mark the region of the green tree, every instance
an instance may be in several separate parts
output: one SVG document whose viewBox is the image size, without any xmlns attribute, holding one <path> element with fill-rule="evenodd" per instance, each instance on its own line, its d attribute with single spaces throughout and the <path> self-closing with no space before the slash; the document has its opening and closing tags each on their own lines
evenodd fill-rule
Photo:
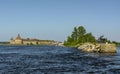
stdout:
<svg viewBox="0 0 120 74">
<path fill-rule="evenodd" d="M 80 44 L 85 42 L 85 35 L 80 35 L 82 36 L 79 36 L 77 43 L 81 43 Z"/>
<path fill-rule="evenodd" d="M 78 35 L 79 37 L 86 34 L 86 30 L 83 26 L 79 26 L 78 29 Z"/>
<path fill-rule="evenodd" d="M 85 42 L 89 42 L 93 43 L 97 41 L 96 40 L 94 36 L 93 37 L 92 33 L 87 33 L 85 36 Z"/>
<path fill-rule="evenodd" d="M 69 36 L 68 37 L 67 42 L 73 42 L 75 40 Z"/>
<path fill-rule="evenodd" d="M 120 46 L 120 42 L 112 41 L 112 43 L 116 44 L 116 46 Z"/>
<path fill-rule="evenodd" d="M 80 27 L 74 27 L 72 34 L 69 36 L 68 35 L 67 41 L 64 42 L 65 45 L 71 45 L 72 46 L 77 44 L 81 44 L 87 42 L 91 42 L 92 43 L 96 41 L 95 37 L 91 34 L 93 33 L 86 33 L 86 29 L 82 26 L 78 26 Z"/>
<path fill-rule="evenodd" d="M 71 38 L 75 41 L 77 41 L 78 37 L 77 32 L 78 34 L 77 29 L 75 26 L 74 29 L 71 35 Z"/>
</svg>

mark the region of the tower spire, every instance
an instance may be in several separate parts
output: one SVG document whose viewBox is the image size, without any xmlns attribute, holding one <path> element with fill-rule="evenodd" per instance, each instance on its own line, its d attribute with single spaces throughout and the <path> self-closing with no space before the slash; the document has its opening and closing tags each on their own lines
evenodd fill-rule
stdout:
<svg viewBox="0 0 120 74">
<path fill-rule="evenodd" d="M 17 35 L 16 40 L 21 40 L 21 37 L 19 33 L 18 36 Z"/>
</svg>

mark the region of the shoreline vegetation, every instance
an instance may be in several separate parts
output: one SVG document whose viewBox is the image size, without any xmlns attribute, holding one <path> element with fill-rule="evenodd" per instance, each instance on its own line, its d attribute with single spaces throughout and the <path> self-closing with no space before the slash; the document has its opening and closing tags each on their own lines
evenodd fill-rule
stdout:
<svg viewBox="0 0 120 74">
<path fill-rule="evenodd" d="M 120 43 L 115 41 L 111 41 L 106 38 L 105 39 L 103 35 L 101 36 L 97 39 L 96 40 L 95 36 L 93 36 L 91 32 L 89 33 L 87 33 L 86 29 L 82 26 L 78 26 L 80 27 L 74 27 L 72 34 L 69 36 L 68 37 L 66 41 L 64 41 L 64 46 L 71 47 L 75 47 L 79 49 L 80 50 L 87 52 L 91 52 L 104 53 L 116 53 L 117 51 L 116 46 L 120 46 Z"/>
</svg>

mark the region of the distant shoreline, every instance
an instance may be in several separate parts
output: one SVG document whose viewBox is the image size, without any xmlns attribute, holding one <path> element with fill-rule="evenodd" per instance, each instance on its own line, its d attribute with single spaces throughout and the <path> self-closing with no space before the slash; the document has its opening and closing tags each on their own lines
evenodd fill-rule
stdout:
<svg viewBox="0 0 120 74">
<path fill-rule="evenodd" d="M 41 45 L 43 44 L 39 45 L 17 45 L 5 44 L 0 44 L 0 46 L 56 46 L 54 45 Z"/>
</svg>

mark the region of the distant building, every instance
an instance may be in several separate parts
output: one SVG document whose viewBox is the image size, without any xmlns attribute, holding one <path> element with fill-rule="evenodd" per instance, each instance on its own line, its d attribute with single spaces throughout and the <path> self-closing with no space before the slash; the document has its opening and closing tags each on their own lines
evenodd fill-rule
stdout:
<svg viewBox="0 0 120 74">
<path fill-rule="evenodd" d="M 52 40 L 46 40 L 32 39 L 29 38 L 25 39 L 21 38 L 20 34 L 19 33 L 15 40 L 12 38 L 10 40 L 10 44 L 13 45 L 54 45 L 56 42 Z"/>
</svg>

